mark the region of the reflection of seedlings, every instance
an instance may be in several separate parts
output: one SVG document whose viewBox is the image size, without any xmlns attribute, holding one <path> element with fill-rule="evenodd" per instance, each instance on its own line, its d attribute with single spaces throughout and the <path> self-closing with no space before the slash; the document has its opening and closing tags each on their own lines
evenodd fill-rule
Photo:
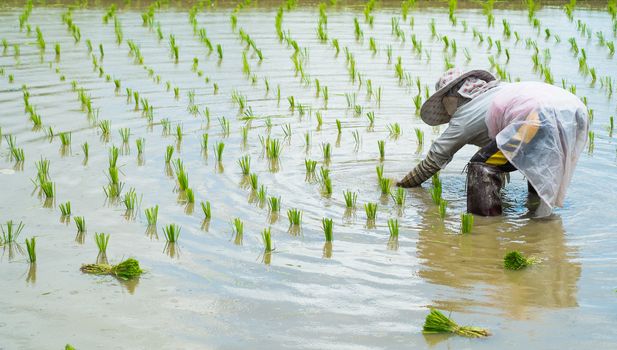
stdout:
<svg viewBox="0 0 617 350">
<path fill-rule="evenodd" d="M 33 237 L 29 239 L 25 239 L 26 249 L 27 247 L 28 259 L 29 263 L 32 264 L 36 262 L 36 249 L 35 251 L 36 243 L 36 239 L 37 238 Z"/>
<path fill-rule="evenodd" d="M 143 272 L 140 267 L 138 261 L 132 258 L 130 258 L 116 265 L 100 264 L 86 264 L 82 265 L 80 269 L 83 273 L 99 275 L 111 275 L 118 278 L 122 280 L 128 280 L 136 278 L 140 276 Z"/>
<path fill-rule="evenodd" d="M 396 205 L 400 206 L 404 206 L 406 198 L 406 191 L 402 188 L 398 187 L 391 195 Z"/>
<path fill-rule="evenodd" d="M 439 209 L 438 207 L 439 213 L 439 215 L 442 220 L 444 219 L 446 215 L 447 201 L 443 199 L 440 199 L 439 204 Z"/>
<path fill-rule="evenodd" d="M 109 240 L 110 236 L 109 234 L 99 233 L 95 233 L 95 241 L 97 246 L 99 250 L 99 254 L 105 255 Z"/>
<path fill-rule="evenodd" d="M 471 233 L 474 222 L 474 218 L 472 214 L 470 213 L 462 213 L 461 216 L 461 233 L 465 234 L 466 233 Z"/>
<path fill-rule="evenodd" d="M 343 192 L 346 205 L 346 208 L 352 209 L 350 208 L 355 208 L 358 194 L 356 192 L 348 191 L 350 190 Z"/>
<path fill-rule="evenodd" d="M 173 243 L 177 242 L 178 239 L 180 234 L 181 229 L 179 225 L 173 224 L 169 224 L 163 228 L 163 231 L 165 235 L 166 239 L 169 243 Z"/>
<path fill-rule="evenodd" d="M 145 209 L 145 214 L 148 224 L 148 226 L 152 226 L 150 227 L 156 226 L 157 223 L 159 206 L 157 204 L 156 206 L 149 208 Z"/>
<path fill-rule="evenodd" d="M 244 175 L 249 175 L 250 171 L 250 155 L 245 155 L 238 160 L 238 164 L 241 170 L 243 176 Z"/>
<path fill-rule="evenodd" d="M 2 239 L 0 242 L 3 245 L 8 245 L 16 242 L 17 238 L 23 229 L 25 225 L 20 221 L 19 224 L 15 224 L 12 220 L 8 220 L 4 226 L 0 226 L 0 228 L 2 231 Z"/>
<path fill-rule="evenodd" d="M 476 338 L 489 336 L 490 334 L 488 330 L 481 328 L 469 326 L 460 326 L 452 320 L 439 311 L 431 308 L 429 315 L 427 315 L 423 328 L 423 334 L 451 333 L 462 336 Z"/>
</svg>

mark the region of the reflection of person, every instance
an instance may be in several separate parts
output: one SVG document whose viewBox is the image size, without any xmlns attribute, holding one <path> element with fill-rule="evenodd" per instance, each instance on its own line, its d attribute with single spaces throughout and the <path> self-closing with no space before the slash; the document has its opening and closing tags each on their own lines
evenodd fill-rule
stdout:
<svg viewBox="0 0 617 350">
<path fill-rule="evenodd" d="M 536 82 L 503 83 L 496 80 L 492 74 L 483 70 L 475 70 L 464 73 L 451 68 L 436 83 L 436 92 L 422 105 L 421 114 L 423 121 L 430 125 L 449 123 L 448 127 L 433 144 L 425 159 L 396 185 L 404 187 L 417 187 L 448 164 L 455 153 L 466 144 L 473 144 L 482 147 L 471 159 L 468 169 L 468 211 L 480 215 L 501 215 L 501 204 L 499 193 L 503 183 L 503 173 L 520 170 L 528 180 L 530 192 L 536 193 L 542 202 L 536 212 L 536 216 L 548 216 L 554 206 L 561 206 L 576 163 L 587 139 L 587 109 L 575 95 L 552 85 Z"/>
<path fill-rule="evenodd" d="M 577 285 L 581 272 L 581 265 L 575 261 L 577 252 L 575 247 L 566 245 L 564 230 L 561 219 L 557 216 L 548 220 L 531 220 L 520 218 L 526 222 L 507 223 L 501 220 L 486 219 L 482 226 L 476 227 L 473 235 L 452 235 L 440 233 L 439 225 L 434 224 L 441 221 L 437 215 L 428 209 L 418 214 L 422 219 L 417 244 L 417 256 L 420 261 L 418 275 L 430 284 L 455 288 L 460 298 L 444 297 L 433 301 L 433 306 L 444 310 L 459 311 L 475 306 L 488 306 L 503 311 L 505 316 L 516 319 L 521 319 L 532 316 L 535 308 L 565 308 L 577 306 Z M 512 271 L 503 269 L 503 257 L 510 250 L 519 250 L 529 257 L 537 258 L 538 262 L 523 271 Z M 421 207 L 432 208 L 431 199 L 427 196 L 417 196 Z"/>
</svg>

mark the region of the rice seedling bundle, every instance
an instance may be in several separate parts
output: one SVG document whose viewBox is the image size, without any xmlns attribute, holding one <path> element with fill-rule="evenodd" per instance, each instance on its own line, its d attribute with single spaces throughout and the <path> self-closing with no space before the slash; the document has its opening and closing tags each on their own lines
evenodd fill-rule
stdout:
<svg viewBox="0 0 617 350">
<path fill-rule="evenodd" d="M 377 166 L 376 167 L 376 171 L 378 182 L 379 183 L 381 183 L 382 178 L 383 179 L 384 166 L 385 165 L 381 164 Z"/>
<path fill-rule="evenodd" d="M 365 205 L 364 205 L 367 218 L 367 220 L 369 220 L 373 221 L 376 219 L 378 204 L 376 203 L 365 203 Z"/>
<path fill-rule="evenodd" d="M 2 236 L 0 242 L 3 245 L 14 243 L 18 237 L 25 226 L 22 222 L 15 224 L 12 220 L 8 220 L 3 226 L 0 226 L 0 228 L 2 231 Z"/>
<path fill-rule="evenodd" d="M 123 280 L 128 280 L 136 278 L 140 276 L 144 271 L 140 267 L 138 261 L 132 258 L 130 258 L 116 265 L 100 264 L 85 264 L 81 266 L 80 270 L 84 273 L 98 275 L 111 275 Z"/>
<path fill-rule="evenodd" d="M 88 159 L 89 155 L 89 146 L 88 142 L 84 142 L 81 146 L 81 148 L 84 154 L 84 158 L 87 159 Z"/>
<path fill-rule="evenodd" d="M 509 251 L 504 257 L 504 268 L 511 270 L 519 270 L 531 265 L 537 261 L 533 258 L 527 258 L 521 253 L 517 251 Z"/>
<path fill-rule="evenodd" d="M 281 197 L 270 196 L 268 200 L 268 204 L 270 212 L 272 213 L 276 213 L 280 212 L 281 202 Z"/>
<path fill-rule="evenodd" d="M 474 221 L 474 216 L 470 213 L 462 213 L 461 216 L 461 233 L 465 234 L 466 233 L 471 233 Z"/>
<path fill-rule="evenodd" d="M 169 224 L 163 228 L 163 230 L 166 240 L 170 243 L 176 243 L 180 235 L 181 227 L 175 224 Z"/>
<path fill-rule="evenodd" d="M 145 209 L 145 214 L 148 224 L 148 226 L 156 226 L 158 215 L 159 206 L 157 204 L 156 206 L 149 208 Z"/>
<path fill-rule="evenodd" d="M 326 242 L 332 242 L 333 240 L 333 220 L 330 218 L 322 218 L 322 228 L 324 232 Z"/>
<path fill-rule="evenodd" d="M 61 143 L 63 147 L 67 147 L 70 146 L 71 142 L 71 133 L 69 132 L 63 132 L 58 134 L 59 138 L 60 136 Z"/>
<path fill-rule="evenodd" d="M 188 204 L 192 204 L 195 202 L 195 198 L 193 190 L 191 188 L 187 188 L 185 192 L 186 198 L 186 200 Z"/>
<path fill-rule="evenodd" d="M 110 236 L 109 234 L 99 233 L 95 233 L 95 241 L 100 253 L 102 254 L 106 254 L 106 251 L 108 244 Z"/>
<path fill-rule="evenodd" d="M 269 228 L 267 228 L 262 231 L 262 239 L 264 244 L 264 248 L 266 252 L 270 252 L 273 250 L 272 245 L 271 229 Z"/>
<path fill-rule="evenodd" d="M 174 151 L 174 147 L 172 145 L 168 145 L 166 148 L 165 157 L 165 163 L 169 164 L 173 155 Z"/>
<path fill-rule="evenodd" d="M 240 168 L 243 175 L 249 175 L 250 171 L 250 162 L 251 160 L 250 155 L 245 155 L 238 160 L 238 164 Z"/>
<path fill-rule="evenodd" d="M 73 218 L 77 228 L 78 233 L 85 233 L 86 231 L 86 222 L 84 217 L 82 216 L 77 216 Z"/>
<path fill-rule="evenodd" d="M 348 190 L 343 193 L 346 206 L 346 208 L 355 208 L 358 194 L 355 192 L 353 192 Z"/>
<path fill-rule="evenodd" d="M 381 192 L 382 195 L 386 195 L 390 193 L 391 183 L 392 185 L 392 180 L 389 178 L 382 177 L 379 181 Z"/>
<path fill-rule="evenodd" d="M 205 217 L 205 220 L 210 220 L 212 216 L 211 209 L 211 205 L 209 201 L 204 202 L 201 202 L 201 207 Z"/>
<path fill-rule="evenodd" d="M 138 138 L 136 141 L 136 146 L 138 151 L 138 155 L 142 155 L 143 153 L 145 142 L 145 138 Z"/>
<path fill-rule="evenodd" d="M 391 195 L 396 205 L 400 206 L 404 206 L 406 199 L 406 192 L 403 188 L 399 187 L 391 194 Z"/>
<path fill-rule="evenodd" d="M 59 206 L 62 216 L 70 216 L 71 214 L 71 205 L 70 201 L 65 202 L 67 203 L 61 203 Z"/>
<path fill-rule="evenodd" d="M 29 239 L 25 239 L 25 242 L 27 250 L 28 256 L 28 260 L 31 264 L 36 262 L 36 237 L 33 237 Z"/>
<path fill-rule="evenodd" d="M 128 128 L 121 128 L 120 130 L 119 128 L 119 133 L 124 144 L 128 143 L 130 136 L 130 129 Z"/>
<path fill-rule="evenodd" d="M 399 223 L 397 219 L 392 218 L 388 220 L 388 225 L 391 239 L 395 239 L 398 238 L 399 232 Z"/>
<path fill-rule="evenodd" d="M 216 158 L 217 161 L 220 162 L 222 161 L 222 158 L 225 145 L 223 142 L 217 142 L 214 147 L 214 150 Z"/>
<path fill-rule="evenodd" d="M 251 185 L 252 190 L 257 190 L 258 186 L 258 175 L 255 173 L 251 173 L 249 177 L 250 187 Z"/>
<path fill-rule="evenodd" d="M 313 160 L 307 159 L 305 159 L 305 163 L 306 173 L 309 174 L 313 174 L 315 171 L 317 163 L 318 162 Z"/>
<path fill-rule="evenodd" d="M 377 140 L 379 153 L 380 157 L 380 160 L 383 160 L 385 157 L 385 141 L 383 140 L 379 140 L 378 142 Z"/>
<path fill-rule="evenodd" d="M 302 216 L 302 211 L 295 208 L 294 208 L 287 210 L 287 215 L 289 220 L 290 226 L 298 226 L 301 224 Z"/>
<path fill-rule="evenodd" d="M 460 326 L 448 317 L 439 311 L 432 308 L 427 316 L 423 328 L 423 333 L 428 334 L 447 333 L 451 333 L 462 336 L 476 338 L 489 336 L 490 334 L 488 330 L 482 328 L 469 326 Z"/>
<path fill-rule="evenodd" d="M 134 210 L 137 202 L 137 196 L 136 192 L 134 188 L 132 188 L 126 193 L 125 194 L 123 200 L 126 210 Z"/>
<path fill-rule="evenodd" d="M 329 143 L 322 143 L 322 150 L 324 161 L 328 162 L 331 158 L 331 144 Z"/>
<path fill-rule="evenodd" d="M 265 143 L 266 147 L 266 154 L 269 159 L 277 159 L 280 157 L 281 149 L 281 145 L 280 140 L 276 139 L 272 139 L 268 138 Z"/>
<path fill-rule="evenodd" d="M 44 182 L 40 184 L 41 189 L 45 195 L 46 198 L 53 198 L 55 195 L 55 183 L 50 181 L 44 181 Z"/>
</svg>

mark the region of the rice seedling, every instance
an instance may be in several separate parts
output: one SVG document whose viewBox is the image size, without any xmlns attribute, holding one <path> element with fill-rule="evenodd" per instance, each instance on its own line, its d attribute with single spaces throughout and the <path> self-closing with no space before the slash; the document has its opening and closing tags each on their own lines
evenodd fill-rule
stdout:
<svg viewBox="0 0 617 350">
<path fill-rule="evenodd" d="M 439 205 L 441 201 L 442 197 L 441 198 L 442 192 L 442 188 L 440 183 L 437 185 L 434 183 L 432 187 L 429 190 L 429 192 L 433 201 L 436 205 Z"/>
<path fill-rule="evenodd" d="M 46 159 L 40 159 L 42 160 L 35 162 L 35 164 L 37 171 L 37 180 L 39 185 L 49 180 L 49 171 L 50 161 Z"/>
<path fill-rule="evenodd" d="M 330 177 L 322 177 L 322 183 L 325 195 L 331 195 L 332 193 L 332 181 Z"/>
<path fill-rule="evenodd" d="M 322 218 L 322 228 L 324 232 L 326 242 L 332 242 L 333 240 L 333 220 L 330 218 Z"/>
<path fill-rule="evenodd" d="M 242 140 L 242 142 L 245 146 L 248 140 L 249 127 L 248 126 L 244 126 L 240 128 Z"/>
<path fill-rule="evenodd" d="M 420 146 L 424 144 L 424 132 L 419 128 L 415 128 L 415 133 L 418 144 Z"/>
<path fill-rule="evenodd" d="M 289 219 L 290 226 L 297 226 L 301 225 L 302 215 L 303 215 L 302 211 L 295 208 L 294 208 L 287 210 L 288 221 Z"/>
<path fill-rule="evenodd" d="M 481 328 L 469 326 L 460 326 L 448 317 L 436 309 L 431 309 L 429 314 L 427 316 L 423 328 L 423 333 L 427 334 L 450 333 L 466 337 L 476 338 L 489 336 L 490 334 L 488 330 Z"/>
<path fill-rule="evenodd" d="M 343 192 L 345 203 L 347 208 L 351 209 L 356 207 L 357 198 L 358 194 L 355 192 L 353 192 L 348 190 Z"/>
<path fill-rule="evenodd" d="M 326 162 L 330 161 L 331 157 L 331 144 L 329 143 L 322 143 L 322 150 L 324 162 Z"/>
<path fill-rule="evenodd" d="M 174 152 L 174 148 L 172 145 L 168 145 L 166 148 L 165 159 L 165 163 L 168 164 L 171 162 L 171 158 L 172 158 Z"/>
<path fill-rule="evenodd" d="M 471 233 L 474 222 L 474 218 L 472 214 L 470 213 L 462 213 L 461 216 L 461 233 L 465 234 L 467 233 Z"/>
<path fill-rule="evenodd" d="M 46 199 L 53 198 L 55 195 L 55 188 L 56 190 L 55 183 L 54 183 L 50 181 L 44 181 L 44 182 L 40 184 L 41 189 L 45 195 Z"/>
<path fill-rule="evenodd" d="M 116 146 L 112 145 L 109 150 L 109 167 L 112 168 L 116 168 L 119 155 L 119 150 Z"/>
<path fill-rule="evenodd" d="M 195 202 L 195 198 L 194 193 L 192 189 L 187 187 L 185 191 L 186 200 L 187 204 L 194 204 Z"/>
<path fill-rule="evenodd" d="M 166 239 L 168 243 L 173 243 L 177 242 L 180 234 L 181 228 L 181 227 L 175 224 L 169 224 L 163 228 L 163 231 Z"/>
<path fill-rule="evenodd" d="M 400 136 L 401 134 L 401 128 L 399 123 L 392 123 L 394 124 L 390 124 L 387 126 L 391 137 L 395 138 Z"/>
<path fill-rule="evenodd" d="M 211 205 L 209 201 L 204 202 L 206 203 L 202 202 L 200 204 L 205 217 L 205 220 L 210 220 L 212 216 L 211 209 Z"/>
<path fill-rule="evenodd" d="M 61 141 L 61 145 L 64 147 L 66 147 L 70 146 L 71 142 L 71 132 L 61 132 L 63 133 L 59 133 L 58 135 Z"/>
<path fill-rule="evenodd" d="M 203 135 L 202 133 L 201 143 L 201 147 L 203 152 L 207 152 L 209 139 L 209 135 L 208 133 L 204 133 Z"/>
<path fill-rule="evenodd" d="M 365 205 L 364 205 L 367 218 L 367 220 L 372 221 L 374 221 L 376 218 L 377 213 L 378 205 L 377 203 L 365 203 Z"/>
<path fill-rule="evenodd" d="M 123 203 L 124 204 L 127 211 L 131 211 L 134 210 L 137 202 L 137 196 L 136 192 L 134 188 L 131 188 L 129 191 L 124 194 Z"/>
<path fill-rule="evenodd" d="M 21 232 L 25 226 L 21 221 L 17 224 L 10 220 L 5 223 L 6 224 L 0 226 L 1 231 L 2 229 L 2 236 L 0 242 L 1 245 L 5 245 L 14 243 L 17 239 Z"/>
<path fill-rule="evenodd" d="M 176 140 L 178 143 L 182 142 L 183 136 L 183 128 L 181 124 L 177 124 L 176 127 L 176 135 L 175 133 Z"/>
<path fill-rule="evenodd" d="M 405 203 L 406 199 L 406 192 L 403 188 L 399 187 L 391 194 L 392 199 L 394 200 L 395 204 L 401 207 L 403 207 Z"/>
<path fill-rule="evenodd" d="M 266 154 L 269 159 L 278 159 L 280 156 L 282 147 L 281 146 L 280 140 L 276 139 L 272 139 L 268 138 L 265 142 L 266 148 Z"/>
<path fill-rule="evenodd" d="M 383 140 L 379 140 L 378 142 L 377 140 L 380 157 L 380 160 L 383 160 L 385 157 L 385 141 Z"/>
<path fill-rule="evenodd" d="M 537 259 L 531 258 L 527 258 L 521 253 L 517 251 L 509 251 L 504 257 L 504 268 L 511 270 L 519 270 L 531 265 L 535 263 Z"/>
<path fill-rule="evenodd" d="M 250 155 L 245 155 L 238 160 L 238 164 L 241 170 L 243 176 L 244 175 L 249 175 L 250 171 L 250 164 L 251 160 Z"/>
<path fill-rule="evenodd" d="M 224 59 L 223 58 L 223 49 L 221 45 L 219 44 L 217 44 L 216 48 L 219 59 L 220 60 Z"/>
<path fill-rule="evenodd" d="M 136 146 L 138 151 L 138 155 L 142 155 L 143 153 L 145 142 L 145 138 L 138 138 L 136 141 Z"/>
<path fill-rule="evenodd" d="M 285 136 L 285 138 L 287 138 L 291 137 L 292 133 L 292 131 L 291 124 L 288 123 L 282 126 L 281 127 Z"/>
<path fill-rule="evenodd" d="M 36 263 L 36 237 L 33 237 L 29 239 L 25 239 L 25 242 L 27 250 L 28 256 L 28 260 L 30 264 Z"/>
<path fill-rule="evenodd" d="M 446 215 L 447 201 L 443 199 L 440 199 L 439 204 L 437 205 L 439 205 L 438 209 L 440 218 L 443 220 L 444 219 Z"/>
<path fill-rule="evenodd" d="M 256 191 L 258 188 L 258 175 L 255 173 L 253 173 L 249 175 L 249 182 L 252 189 L 252 190 Z"/>
<path fill-rule="evenodd" d="M 305 159 L 305 165 L 306 173 L 309 174 L 314 174 L 315 170 L 316 169 L 317 161 L 312 160 L 308 159 Z"/>
<path fill-rule="evenodd" d="M 149 208 L 145 209 L 145 214 L 148 224 L 148 226 L 156 226 L 157 223 L 159 206 L 157 204 L 156 206 Z"/>
<path fill-rule="evenodd" d="M 268 203 L 269 209 L 271 213 L 276 213 L 280 212 L 281 202 L 281 197 L 270 196 L 268 199 Z"/>
<path fill-rule="evenodd" d="M 588 152 L 591 153 L 592 153 L 595 147 L 595 132 L 590 130 L 588 133 Z"/>
<path fill-rule="evenodd" d="M 381 182 L 382 177 L 383 179 L 384 166 L 385 165 L 381 164 L 377 166 L 376 167 L 376 171 L 378 182 L 378 183 Z"/>
<path fill-rule="evenodd" d="M 138 261 L 132 258 L 129 258 L 116 265 L 102 264 L 83 264 L 80 269 L 80 271 L 87 274 L 102 275 L 111 275 L 122 280 L 130 280 L 139 277 L 144 272 L 140 267 Z"/>
<path fill-rule="evenodd" d="M 269 252 L 273 251 L 272 243 L 271 230 L 270 228 L 267 228 L 262 231 L 262 238 L 264 245 L 265 252 Z"/>
<path fill-rule="evenodd" d="M 361 138 L 358 130 L 354 130 L 352 133 L 352 134 L 354 141 L 354 150 L 357 151 L 359 150 L 361 142 Z"/>
<path fill-rule="evenodd" d="M 109 136 L 111 133 L 111 121 L 107 120 L 101 120 L 98 125 L 100 131 L 103 136 Z"/>
<path fill-rule="evenodd" d="M 214 149 L 216 160 L 219 162 L 221 162 L 223 158 L 222 158 L 225 145 L 223 142 L 218 142 L 214 145 Z"/>
<path fill-rule="evenodd" d="M 390 189 L 392 184 L 392 180 L 389 178 L 382 177 L 379 181 L 379 185 L 381 190 L 381 194 L 383 195 L 387 195 L 390 194 Z"/>
<path fill-rule="evenodd" d="M 95 233 L 95 241 L 98 248 L 100 254 L 106 254 L 106 251 L 108 244 L 110 236 L 109 234 L 101 233 Z"/>
<path fill-rule="evenodd" d="M 119 133 L 121 137 L 123 143 L 128 143 L 130 136 L 130 129 L 128 128 L 120 128 L 119 131 Z"/>
<path fill-rule="evenodd" d="M 77 232 L 80 233 L 85 233 L 86 231 L 86 222 L 84 217 L 82 216 L 77 216 L 73 218 L 77 228 Z"/>
<path fill-rule="evenodd" d="M 59 206 L 61 212 L 61 216 L 66 217 L 71 215 L 71 205 L 70 201 L 65 202 L 67 203 L 61 203 Z"/>
<path fill-rule="evenodd" d="M 340 134 L 341 136 L 342 130 L 341 121 L 338 119 L 336 119 L 337 132 L 339 136 Z"/>
<path fill-rule="evenodd" d="M 390 239 L 398 239 L 399 233 L 399 223 L 397 219 L 391 218 L 387 221 L 389 229 L 390 235 Z"/>
</svg>

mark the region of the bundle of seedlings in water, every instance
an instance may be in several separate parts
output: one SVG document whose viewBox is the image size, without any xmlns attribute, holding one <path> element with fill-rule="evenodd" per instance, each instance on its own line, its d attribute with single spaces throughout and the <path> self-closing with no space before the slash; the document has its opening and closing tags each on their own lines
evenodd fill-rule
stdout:
<svg viewBox="0 0 617 350">
<path fill-rule="evenodd" d="M 289 220 L 290 226 L 294 226 L 298 227 L 301 225 L 302 215 L 302 211 L 295 208 L 294 208 L 287 210 L 287 215 Z"/>
<path fill-rule="evenodd" d="M 7 224 L 0 226 L 0 228 L 2 231 L 2 236 L 0 242 L 0 244 L 5 245 L 14 243 L 18 237 L 25 226 L 21 221 L 19 224 L 15 224 L 11 219 L 5 223 Z"/>
<path fill-rule="evenodd" d="M 378 142 L 377 140 L 380 157 L 380 160 L 383 160 L 385 157 L 385 141 L 383 140 L 379 140 Z"/>
<path fill-rule="evenodd" d="M 169 243 L 173 243 L 177 242 L 178 239 L 180 234 L 181 229 L 179 225 L 173 224 L 169 224 L 163 228 L 163 231 L 166 239 Z"/>
<path fill-rule="evenodd" d="M 99 233 L 95 233 L 95 241 L 99 250 L 99 254 L 106 254 L 106 251 L 108 244 L 110 236 L 109 234 Z"/>
<path fill-rule="evenodd" d="M 439 203 L 438 212 L 439 210 L 439 215 L 442 220 L 445 218 L 446 214 L 447 203 L 449 203 L 445 200 L 441 199 Z"/>
<path fill-rule="evenodd" d="M 470 213 L 462 213 L 461 216 L 461 233 L 465 234 L 466 233 L 471 233 L 474 221 L 474 216 Z"/>
<path fill-rule="evenodd" d="M 435 204 L 438 205 L 440 204 L 442 192 L 442 184 L 438 174 L 436 174 L 432 176 L 432 186 L 430 190 L 429 190 L 432 199 Z"/>
<path fill-rule="evenodd" d="M 281 197 L 279 196 L 280 197 L 271 196 L 270 198 L 269 196 L 268 203 L 269 209 L 271 213 L 276 213 L 280 212 L 281 202 Z"/>
<path fill-rule="evenodd" d="M 245 176 L 249 175 L 250 171 L 250 162 L 251 160 L 250 155 L 245 155 L 238 160 L 238 164 L 241 170 L 243 176 L 244 175 Z"/>
<path fill-rule="evenodd" d="M 392 180 L 389 178 L 382 177 L 379 182 L 380 190 L 381 188 L 381 193 L 382 195 L 386 195 L 390 193 L 391 183 L 392 185 Z"/>
<path fill-rule="evenodd" d="M 223 158 L 222 158 L 225 145 L 223 142 L 218 142 L 214 145 L 214 149 L 216 160 L 219 162 L 221 162 Z"/>
<path fill-rule="evenodd" d="M 357 198 L 358 194 L 355 192 L 354 192 L 348 190 L 343 193 L 345 201 L 346 207 L 346 208 L 351 209 L 356 207 Z"/>
<path fill-rule="evenodd" d="M 174 148 L 172 145 L 168 145 L 166 148 L 165 157 L 165 163 L 168 164 L 171 162 L 171 158 L 172 158 L 174 152 Z"/>
<path fill-rule="evenodd" d="M 448 317 L 436 309 L 431 309 L 429 314 L 427 316 L 423 328 L 423 333 L 427 334 L 450 333 L 466 337 L 476 338 L 489 336 L 490 334 L 488 330 L 482 328 L 469 326 L 460 326 Z"/>
<path fill-rule="evenodd" d="M 531 265 L 537 261 L 533 258 L 527 258 L 521 253 L 517 251 L 509 251 L 504 257 L 504 268 L 511 270 L 519 270 Z"/>
<path fill-rule="evenodd" d="M 138 138 L 136 141 L 136 145 L 138 152 L 138 156 L 144 155 L 143 154 L 143 153 L 145 142 L 145 138 Z"/>
<path fill-rule="evenodd" d="M 78 216 L 74 217 L 74 222 L 75 222 L 78 234 L 82 234 L 86 232 L 86 222 L 84 217 L 82 216 Z"/>
<path fill-rule="evenodd" d="M 145 209 L 145 214 L 148 224 L 148 226 L 156 226 L 158 215 L 159 206 L 157 204 L 156 206 L 149 208 Z"/>
<path fill-rule="evenodd" d="M 399 187 L 395 191 L 391 193 L 391 197 L 392 197 L 396 205 L 400 206 L 404 206 L 406 198 L 406 192 L 403 188 Z"/>
<path fill-rule="evenodd" d="M 397 219 L 392 218 L 388 220 L 388 224 L 390 235 L 390 239 L 398 239 L 399 231 L 399 223 Z"/>
<path fill-rule="evenodd" d="M 67 203 L 61 203 L 59 206 L 61 213 L 61 214 L 63 217 L 67 217 L 71 215 L 71 205 L 70 201 L 65 202 Z"/>
<path fill-rule="evenodd" d="M 252 190 L 255 191 L 258 189 L 258 176 L 256 173 L 252 173 L 249 177 L 249 182 Z"/>
<path fill-rule="evenodd" d="M 365 203 L 365 205 L 364 205 L 367 218 L 367 220 L 371 221 L 375 221 L 377 213 L 378 204 L 376 203 Z"/>
<path fill-rule="evenodd" d="M 36 239 L 37 238 L 33 237 L 25 240 L 28 256 L 28 262 L 32 264 L 36 262 L 36 249 L 35 251 L 36 243 Z"/>
<path fill-rule="evenodd" d="M 212 216 L 211 209 L 211 205 L 209 201 L 204 202 L 206 203 L 202 202 L 200 203 L 202 210 L 204 214 L 205 218 L 204 220 L 210 220 Z"/>
<path fill-rule="evenodd" d="M 271 229 L 269 228 L 267 228 L 262 231 L 262 239 L 264 244 L 264 248 L 266 253 L 273 251 L 271 233 Z"/>
<path fill-rule="evenodd" d="M 312 160 L 308 159 L 305 159 L 305 164 L 306 172 L 307 176 L 311 174 L 314 174 L 316 169 L 317 161 Z"/>
<path fill-rule="evenodd" d="M 277 159 L 280 157 L 281 151 L 281 144 L 279 140 L 277 139 L 273 139 L 267 138 L 265 142 L 265 144 L 266 154 L 269 159 Z"/>
<path fill-rule="evenodd" d="M 376 166 L 376 171 L 378 182 L 379 183 L 383 177 L 384 168 L 383 164 L 379 164 L 381 165 Z"/>
<path fill-rule="evenodd" d="M 329 162 L 331 158 L 331 144 L 329 143 L 322 143 L 322 150 L 324 161 L 325 162 Z"/>
<path fill-rule="evenodd" d="M 139 277 L 143 272 L 139 265 L 138 261 L 132 258 L 130 258 L 116 265 L 102 264 L 86 264 L 82 265 L 80 269 L 83 273 L 99 275 L 111 275 L 120 279 L 124 280 L 128 280 Z"/>
<path fill-rule="evenodd" d="M 324 232 L 326 242 L 332 242 L 333 240 L 333 220 L 330 218 L 322 218 L 322 228 Z"/>
</svg>

